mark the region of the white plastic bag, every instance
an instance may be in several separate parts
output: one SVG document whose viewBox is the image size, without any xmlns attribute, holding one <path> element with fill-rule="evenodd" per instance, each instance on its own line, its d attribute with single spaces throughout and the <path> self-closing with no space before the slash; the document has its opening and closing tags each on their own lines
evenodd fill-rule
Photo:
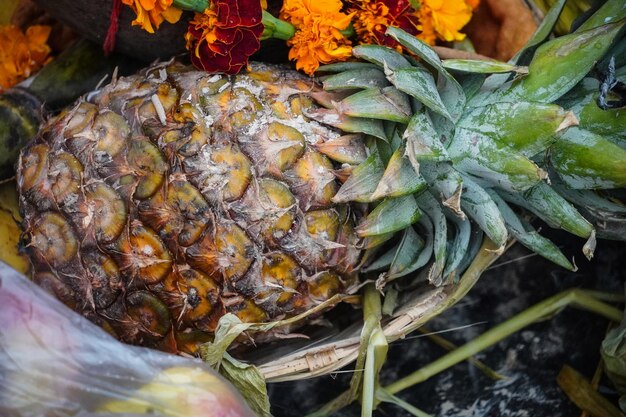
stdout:
<svg viewBox="0 0 626 417">
<path fill-rule="evenodd" d="M 124 416 L 159 417 L 254 417 L 253 413 L 233 387 L 200 361 L 176 356 L 145 348 L 124 345 L 84 318 L 72 311 L 36 285 L 0 261 L 0 417 L 117 417 Z"/>
</svg>

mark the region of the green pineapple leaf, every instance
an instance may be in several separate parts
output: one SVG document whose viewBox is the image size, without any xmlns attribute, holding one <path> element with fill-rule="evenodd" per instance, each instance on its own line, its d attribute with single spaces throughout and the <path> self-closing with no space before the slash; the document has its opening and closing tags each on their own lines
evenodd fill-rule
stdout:
<svg viewBox="0 0 626 417">
<path fill-rule="evenodd" d="M 443 67 L 449 70 L 472 73 L 484 74 L 507 73 L 511 73 L 511 72 L 524 75 L 528 73 L 528 67 L 520 66 L 497 61 L 480 60 L 460 59 L 448 59 L 442 61 Z"/>
<path fill-rule="evenodd" d="M 389 198 L 384 200 L 374 209 L 367 216 L 356 228 L 357 235 L 361 237 L 365 237 L 385 234 L 402 230 L 414 223 L 421 217 L 421 212 L 413 196 L 410 195 L 396 198 Z"/>
</svg>

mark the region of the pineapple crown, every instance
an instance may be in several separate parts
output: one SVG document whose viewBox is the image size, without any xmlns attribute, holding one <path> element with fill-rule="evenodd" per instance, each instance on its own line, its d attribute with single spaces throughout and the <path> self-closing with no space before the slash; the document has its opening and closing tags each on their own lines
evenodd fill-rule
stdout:
<svg viewBox="0 0 626 417">
<path fill-rule="evenodd" d="M 501 251 L 512 237 L 531 250 L 568 269 L 577 269 L 554 243 L 539 234 L 517 208 L 525 209 L 552 226 L 587 239 L 582 251 L 588 259 L 594 254 L 596 236 L 624 239 L 626 207 L 595 191 L 626 187 L 626 144 L 624 140 L 625 112 L 601 109 L 595 102 L 605 100 L 609 88 L 591 75 L 609 68 L 614 84 L 626 74 L 624 26 L 626 11 L 617 0 L 607 2 L 571 34 L 547 40 L 565 2 L 561 1 L 547 16 L 527 46 L 508 63 L 454 59 L 442 61 L 431 47 L 399 29 L 391 27 L 386 32 L 413 55 L 403 55 L 388 47 L 362 44 L 353 48 L 353 55 L 361 61 L 323 65 L 319 71 L 328 74 L 321 77 L 325 92 L 315 97 L 325 108 L 312 111 L 309 117 L 348 132 L 365 134 L 368 149 L 332 201 L 339 203 L 352 201 L 376 204 L 374 208 L 356 229 L 366 250 L 361 272 L 386 271 L 378 281 L 378 286 L 422 268 L 428 279 L 437 286 L 457 279 L 477 252 L 485 234 Z M 382 245 L 398 232 L 404 235 L 394 244 Z"/>
</svg>

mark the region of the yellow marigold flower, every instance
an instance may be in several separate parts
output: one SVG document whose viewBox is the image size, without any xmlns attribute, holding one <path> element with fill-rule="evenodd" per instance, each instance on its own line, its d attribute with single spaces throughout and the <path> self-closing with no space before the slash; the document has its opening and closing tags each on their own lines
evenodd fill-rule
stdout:
<svg viewBox="0 0 626 417">
<path fill-rule="evenodd" d="M 459 41 L 464 39 L 466 36 L 458 31 L 468 23 L 472 15 L 472 7 L 462 0 L 422 0 L 421 6 L 419 10 L 420 19 L 424 36 L 427 35 L 431 25 L 434 31 L 440 39 L 447 41 Z"/>
<path fill-rule="evenodd" d="M 296 68 L 310 75 L 316 71 L 320 64 L 347 60 L 351 55 L 351 43 L 341 32 L 349 27 L 353 15 L 340 12 L 342 5 L 341 0 L 285 0 L 280 14 L 280 18 L 289 22 L 296 28 L 296 34 L 286 42 L 290 46 L 289 59 L 296 61 Z"/>
<path fill-rule="evenodd" d="M 155 28 L 158 29 L 160 25 L 164 20 L 170 23 L 176 23 L 180 18 L 182 14 L 182 10 L 171 6 L 174 0 L 122 0 L 122 3 L 130 7 L 136 13 L 136 18 L 131 25 L 136 25 L 150 33 L 154 33 Z"/>
<path fill-rule="evenodd" d="M 29 27 L 24 34 L 17 26 L 10 25 L 5 26 L 0 26 L 0 92 L 4 89 L 9 88 L 32 75 L 50 60 L 50 47 L 46 44 L 52 29 L 48 26 L 41 26 L 37 25 Z"/>
</svg>

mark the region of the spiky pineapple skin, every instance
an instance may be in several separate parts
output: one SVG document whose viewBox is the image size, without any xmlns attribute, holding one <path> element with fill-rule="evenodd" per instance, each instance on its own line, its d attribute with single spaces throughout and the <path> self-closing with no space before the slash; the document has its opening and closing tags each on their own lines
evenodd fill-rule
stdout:
<svg viewBox="0 0 626 417">
<path fill-rule="evenodd" d="M 22 151 L 18 165 L 18 184 L 23 215 L 23 239 L 35 270 L 35 280 L 77 311 L 108 328 L 125 342 L 154 345 L 170 350 L 194 351 L 198 342 L 209 338 L 221 316 L 230 311 L 246 322 L 260 322 L 280 319 L 306 311 L 337 294 L 353 292 L 356 285 L 355 267 L 360 256 L 353 229 L 356 214 L 346 205 L 335 205 L 331 200 L 339 187 L 333 162 L 315 147 L 338 138 L 341 133 L 306 118 L 307 110 L 316 106 L 307 94 L 320 88 L 313 81 L 280 67 L 255 64 L 249 73 L 232 77 L 202 73 L 176 63 L 157 65 L 137 75 L 118 79 L 47 122 L 33 143 Z"/>
</svg>

